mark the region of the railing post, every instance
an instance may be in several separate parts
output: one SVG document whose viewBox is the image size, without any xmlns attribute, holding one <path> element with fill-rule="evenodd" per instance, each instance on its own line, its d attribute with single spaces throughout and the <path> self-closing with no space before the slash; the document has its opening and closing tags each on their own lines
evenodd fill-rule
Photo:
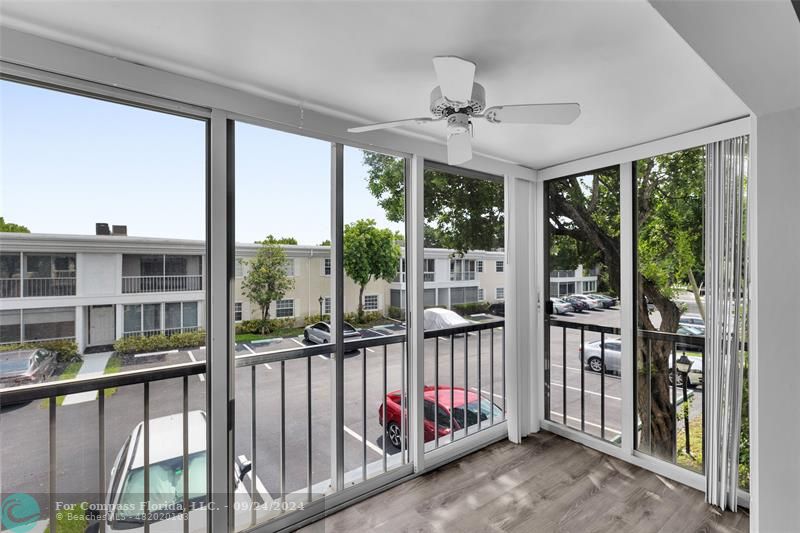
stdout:
<svg viewBox="0 0 800 533">
<path fill-rule="evenodd" d="M 343 321 L 344 306 L 343 235 L 343 193 L 344 181 L 343 170 L 344 148 L 342 144 L 334 143 L 331 147 L 331 255 L 332 262 L 331 279 L 333 297 L 331 311 L 331 338 L 335 348 L 331 360 L 331 386 L 330 386 L 332 418 L 331 445 L 331 482 L 334 491 L 340 491 L 344 485 L 344 356 Z"/>
</svg>

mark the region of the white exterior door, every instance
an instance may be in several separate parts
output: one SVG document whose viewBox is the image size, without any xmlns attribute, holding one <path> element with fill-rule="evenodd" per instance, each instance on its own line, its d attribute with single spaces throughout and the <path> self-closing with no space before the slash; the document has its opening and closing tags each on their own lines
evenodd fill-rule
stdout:
<svg viewBox="0 0 800 533">
<path fill-rule="evenodd" d="M 90 308 L 89 327 L 89 336 L 88 345 L 93 346 L 111 344 L 115 341 L 115 313 L 114 306 L 109 305 L 107 306 L 93 306 Z"/>
</svg>

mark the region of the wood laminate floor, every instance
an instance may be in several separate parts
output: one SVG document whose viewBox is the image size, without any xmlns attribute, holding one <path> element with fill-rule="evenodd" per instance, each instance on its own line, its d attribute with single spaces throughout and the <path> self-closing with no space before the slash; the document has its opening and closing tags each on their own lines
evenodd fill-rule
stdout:
<svg viewBox="0 0 800 533">
<path fill-rule="evenodd" d="M 737 513 L 722 512 L 704 502 L 703 493 L 550 433 L 542 432 L 526 438 L 521 446 L 506 441 L 498 443 L 359 503 L 301 530 L 305 533 L 320 532 L 518 532 L 533 533 L 554 531 L 583 533 L 604 532 L 748 532 L 750 519 L 745 509 Z"/>
</svg>

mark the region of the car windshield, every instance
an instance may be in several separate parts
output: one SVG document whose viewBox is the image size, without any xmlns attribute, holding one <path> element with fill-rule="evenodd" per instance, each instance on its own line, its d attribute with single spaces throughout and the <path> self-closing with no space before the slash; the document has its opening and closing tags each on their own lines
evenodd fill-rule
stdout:
<svg viewBox="0 0 800 533">
<path fill-rule="evenodd" d="M 344 322 L 343 326 L 343 330 L 346 332 L 355 332 L 356 330 L 352 325 L 346 322 Z"/>
<path fill-rule="evenodd" d="M 29 358 L 24 358 L 16 357 L 18 358 L 0 359 L 0 374 L 23 372 L 29 368 L 31 359 Z"/>
<path fill-rule="evenodd" d="M 184 474 L 183 459 L 181 456 L 149 465 L 149 511 L 156 514 L 151 520 L 167 519 L 170 515 L 182 512 Z M 124 481 L 114 517 L 115 521 L 130 522 L 143 522 L 144 510 L 144 467 L 130 470 Z M 206 496 L 206 455 L 204 450 L 188 456 L 188 499 L 190 503 L 190 509 L 198 503 L 203 502 Z"/>
<path fill-rule="evenodd" d="M 490 402 L 486 399 L 481 399 L 480 406 L 477 401 L 469 403 L 467 406 L 467 425 L 473 425 L 478 423 L 478 418 L 480 413 L 480 420 L 485 421 L 490 419 L 494 410 L 494 418 L 502 417 L 502 411 L 495 405 Z M 462 424 L 464 419 L 464 412 L 463 407 L 457 407 L 453 409 L 453 413 L 455 420 Z"/>
</svg>

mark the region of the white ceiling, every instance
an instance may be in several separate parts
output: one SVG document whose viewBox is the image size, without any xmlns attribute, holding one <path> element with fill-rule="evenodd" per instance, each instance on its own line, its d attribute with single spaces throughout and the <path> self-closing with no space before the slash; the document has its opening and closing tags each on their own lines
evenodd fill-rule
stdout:
<svg viewBox="0 0 800 533">
<path fill-rule="evenodd" d="M 258 2 L 45 2 L 5 0 L 0 4 L 1 24 L 122 58 L 238 88 L 247 88 L 285 102 L 302 102 L 307 106 L 350 117 L 357 123 L 427 115 L 429 92 L 436 83 L 430 59 L 435 55 L 457 55 L 477 62 L 476 80 L 487 89 L 487 105 L 578 101 L 582 106 L 582 115 L 572 126 L 475 125 L 475 151 L 530 167 L 539 168 L 683 132 L 748 114 L 748 109 L 647 2 L 511 2 Z M 407 131 L 443 137 L 443 125 L 409 127 Z"/>
</svg>

